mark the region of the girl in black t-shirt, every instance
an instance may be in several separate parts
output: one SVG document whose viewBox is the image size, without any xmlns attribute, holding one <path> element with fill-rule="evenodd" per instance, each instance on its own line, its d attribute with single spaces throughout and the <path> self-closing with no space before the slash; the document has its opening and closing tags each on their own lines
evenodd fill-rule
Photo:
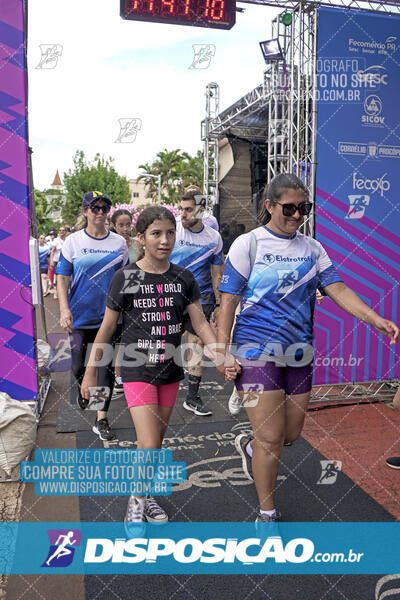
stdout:
<svg viewBox="0 0 400 600">
<path fill-rule="evenodd" d="M 160 449 L 176 399 L 180 381 L 184 376 L 181 364 L 180 345 L 184 312 L 188 312 L 194 329 L 205 345 L 215 344 L 216 338 L 201 309 L 199 287 L 190 271 L 168 261 L 175 243 L 176 222 L 172 212 L 163 207 L 153 206 L 144 210 L 139 217 L 136 226 L 139 241 L 144 247 L 144 257 L 115 273 L 110 285 L 103 322 L 96 337 L 81 388 L 83 398 L 90 398 L 89 388 L 97 386 L 95 361 L 102 359 L 103 350 L 95 346 L 109 343 L 122 312 L 122 346 L 124 350 L 121 365 L 121 374 L 125 395 L 137 435 L 137 447 L 141 449 Z M 152 497 L 130 496 L 125 520 L 126 524 L 147 521 L 159 522 L 168 521 L 168 516 Z M 223 364 L 216 366 L 226 380 L 233 380 L 241 367 L 230 357 L 233 367 L 225 368 Z"/>
</svg>

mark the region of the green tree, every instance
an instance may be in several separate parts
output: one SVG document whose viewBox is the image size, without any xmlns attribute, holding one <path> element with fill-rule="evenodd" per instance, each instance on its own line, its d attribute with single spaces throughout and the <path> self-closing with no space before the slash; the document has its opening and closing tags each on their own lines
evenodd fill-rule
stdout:
<svg viewBox="0 0 400 600">
<path fill-rule="evenodd" d="M 202 151 L 197 151 L 196 156 L 192 157 L 189 154 L 185 153 L 184 159 L 181 164 L 180 176 L 181 180 L 181 184 L 183 188 L 187 187 L 189 185 L 196 185 L 202 189 L 203 189 L 204 166 L 203 153 Z"/>
<path fill-rule="evenodd" d="M 89 161 L 85 156 L 84 151 L 78 150 L 73 157 L 73 168 L 64 174 L 64 183 L 66 191 L 67 200 L 62 209 L 62 217 L 64 222 L 74 224 L 81 211 L 81 204 L 84 194 L 89 191 L 96 190 L 103 192 L 111 199 L 114 205 L 118 203 L 128 203 L 130 200 L 130 192 L 128 180 L 124 176 L 120 176 L 113 165 L 114 159 L 110 157 L 106 158 L 97 153 L 93 160 Z"/>
<path fill-rule="evenodd" d="M 161 189 L 162 203 L 177 205 L 185 187 L 191 184 L 197 185 L 202 189 L 203 181 L 203 154 L 199 150 L 194 158 L 188 154 L 178 149 L 170 151 L 165 149 L 157 153 L 155 160 L 151 163 L 145 163 L 139 166 L 144 172 L 156 176 L 161 175 Z M 146 196 L 152 198 L 155 202 L 157 199 L 157 180 L 142 173 L 137 179 L 145 181 L 147 188 L 147 192 Z"/>
<path fill-rule="evenodd" d="M 58 229 L 58 223 L 51 219 L 49 215 L 56 208 L 60 207 L 61 202 L 61 198 L 60 194 L 49 200 L 45 192 L 35 189 L 34 192 L 37 233 L 38 235 L 43 234 L 47 235 L 50 229 Z"/>
</svg>

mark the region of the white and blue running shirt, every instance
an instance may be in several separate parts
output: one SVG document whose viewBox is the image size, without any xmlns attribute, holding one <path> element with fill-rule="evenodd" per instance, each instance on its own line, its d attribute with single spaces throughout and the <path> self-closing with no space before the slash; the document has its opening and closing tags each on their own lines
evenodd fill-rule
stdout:
<svg viewBox="0 0 400 600">
<path fill-rule="evenodd" d="M 51 251 L 51 247 L 47 245 L 41 246 L 38 243 L 39 259 L 40 265 L 40 269 L 47 269 L 48 267 L 49 262 L 49 258 Z"/>
<path fill-rule="evenodd" d="M 179 220 L 177 225 L 175 246 L 169 259 L 171 262 L 188 269 L 192 272 L 200 288 L 202 304 L 214 304 L 215 302 L 212 280 L 211 265 L 223 265 L 222 246 L 222 238 L 218 232 L 206 225 L 197 233 L 183 227 Z"/>
<path fill-rule="evenodd" d="M 282 348 L 283 352 L 290 346 L 297 344 L 311 344 L 313 339 L 313 318 L 316 290 L 341 280 L 322 245 L 314 239 L 297 232 L 289 238 L 274 233 L 263 226 L 240 236 L 233 242 L 226 260 L 224 272 L 219 291 L 243 296 L 240 313 L 237 317 L 232 340 L 235 345 L 232 350 L 238 356 L 256 359 L 264 352 L 270 354 L 270 347 Z M 254 252 L 253 267 L 251 271 L 251 256 Z M 252 235 L 257 241 L 252 243 Z M 279 354 L 273 350 L 272 354 Z"/>
<path fill-rule="evenodd" d="M 63 246 L 56 272 L 62 275 L 71 276 L 71 285 L 68 300 L 73 319 L 73 325 L 74 329 L 82 328 L 87 329 L 100 327 L 104 315 L 106 299 L 109 286 L 114 273 L 128 262 L 128 250 L 125 240 L 118 234 L 109 231 L 106 237 L 98 239 L 91 236 L 83 229 L 67 237 Z"/>
</svg>

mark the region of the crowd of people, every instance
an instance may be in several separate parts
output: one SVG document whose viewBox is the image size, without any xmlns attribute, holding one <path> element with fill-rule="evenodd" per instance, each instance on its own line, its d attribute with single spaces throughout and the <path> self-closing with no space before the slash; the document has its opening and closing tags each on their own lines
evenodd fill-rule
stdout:
<svg viewBox="0 0 400 600">
<path fill-rule="evenodd" d="M 205 345 L 219 373 L 226 381 L 235 381 L 235 392 L 251 423 L 252 435 L 241 434 L 234 440 L 245 474 L 255 485 L 258 497 L 257 522 L 273 522 L 282 518 L 273 500 L 283 444 L 297 440 L 301 433 L 311 393 L 313 366 L 313 315 L 317 293 L 328 296 L 341 308 L 390 338 L 390 345 L 399 339 L 399 330 L 396 324 L 379 316 L 344 284 L 321 243 L 300 233 L 299 228 L 313 207 L 304 184 L 295 174 L 281 174 L 274 178 L 264 192 L 258 227 L 247 233 L 243 231 L 234 239 L 224 261 L 224 241 L 213 218 L 206 214 L 206 199 L 195 185 L 187 188 L 181 199 L 178 220 L 166 207 L 154 206 L 144 209 L 137 220 L 134 234 L 129 210 L 116 210 L 111 219 L 112 232 L 106 223 L 112 200 L 100 192 L 88 192 L 83 198 L 80 230 L 70 234 L 62 226 L 50 252 L 50 261 L 56 268 L 61 326 L 71 335 L 72 370 L 80 386 L 77 401 L 84 411 L 97 388 L 107 389 L 107 393 L 92 429 L 103 440 L 114 439 L 106 416 L 114 389 L 124 393 L 136 432 L 138 449 L 160 449 L 185 371 L 171 349 L 179 349 L 183 335 L 192 351 L 188 360 L 188 392 L 182 407 L 198 416 L 212 415 L 200 395 Z M 125 519 L 127 523 L 168 521 L 168 516 L 155 497 L 130 496 Z M 114 374 L 113 362 L 103 365 L 104 347 L 110 345 L 119 347 Z M 387 460 L 389 466 L 400 469 L 400 457 Z M 39 241 L 45 270 L 45 239 Z M 257 389 L 256 401 L 249 399 L 249 389 Z M 89 360 L 86 355 L 90 343 L 92 347 Z M 400 391 L 396 397 L 400 405 Z"/>
</svg>

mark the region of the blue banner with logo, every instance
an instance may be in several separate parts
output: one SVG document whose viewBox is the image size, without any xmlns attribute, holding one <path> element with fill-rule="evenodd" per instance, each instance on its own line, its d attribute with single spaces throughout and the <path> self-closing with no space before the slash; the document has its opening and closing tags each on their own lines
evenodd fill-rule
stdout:
<svg viewBox="0 0 400 600">
<path fill-rule="evenodd" d="M 317 125 L 316 238 L 323 244 L 346 284 L 352 289 L 377 313 L 394 322 L 400 323 L 400 121 L 398 103 L 400 95 L 400 20 L 398 16 L 321 7 L 318 12 L 317 77 Z M 319 384 L 382 380 L 400 378 L 400 345 L 390 346 L 387 338 L 337 307 L 329 298 L 316 308 L 315 383 Z"/>
<path fill-rule="evenodd" d="M 24 574 L 154 574 L 383 574 L 398 573 L 400 561 L 400 523 L 239 523 L 235 522 L 146 524 L 142 523 L 0 523 L 0 573 Z"/>
</svg>

